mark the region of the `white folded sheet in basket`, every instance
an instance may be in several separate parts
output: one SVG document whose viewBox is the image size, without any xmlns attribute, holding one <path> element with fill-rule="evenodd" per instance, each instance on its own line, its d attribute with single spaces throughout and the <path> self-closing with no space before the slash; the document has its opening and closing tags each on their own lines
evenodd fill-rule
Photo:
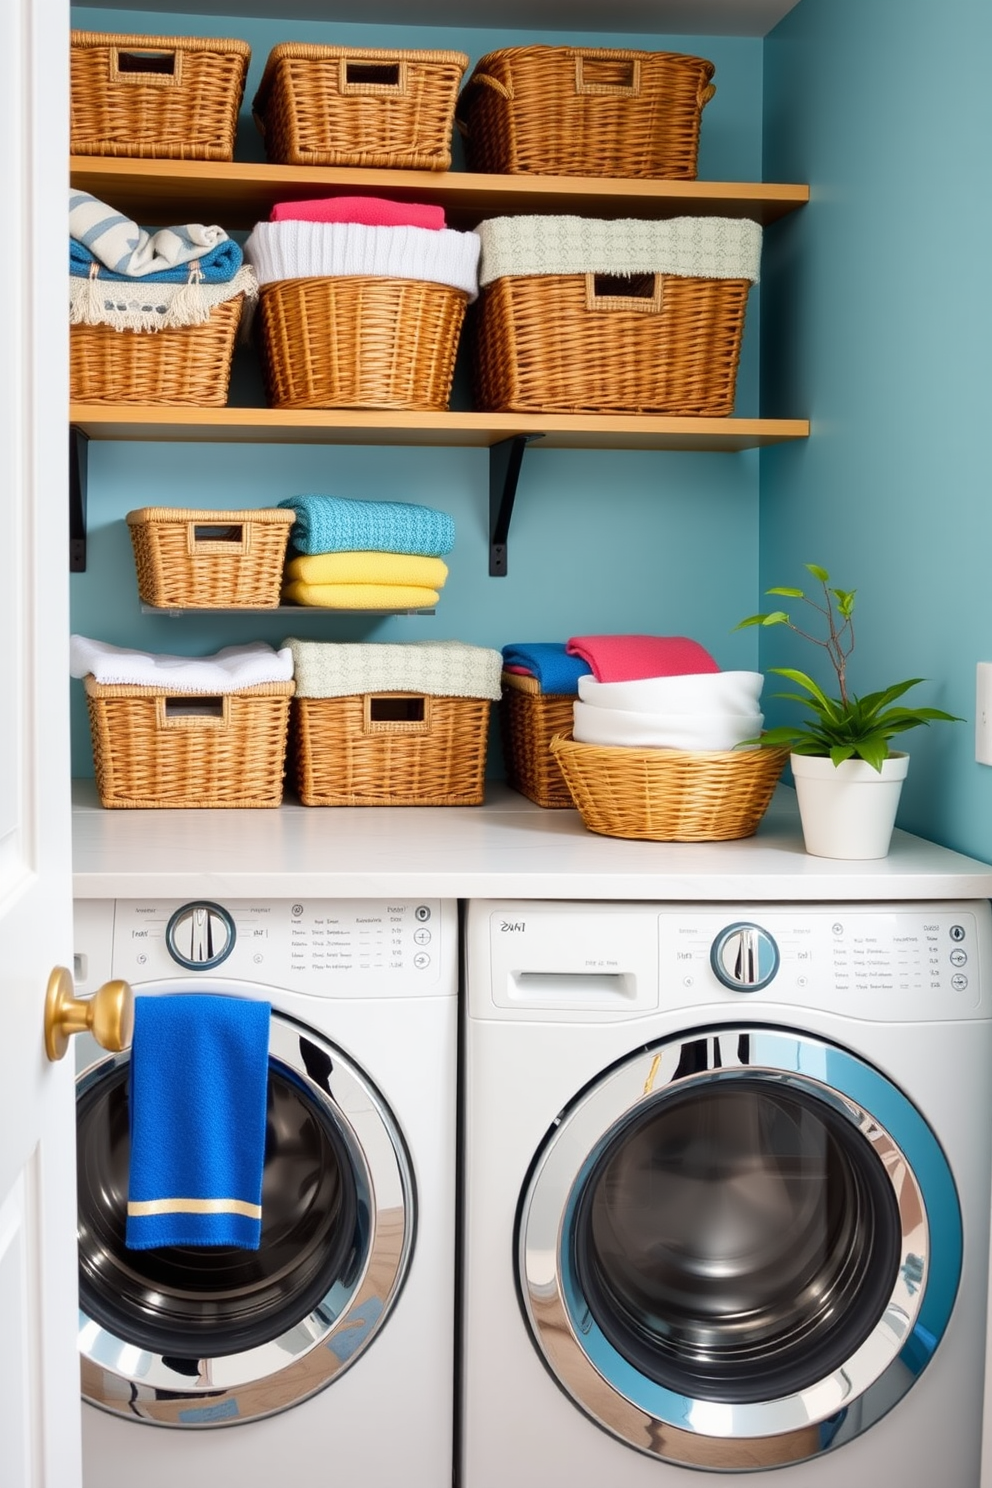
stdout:
<svg viewBox="0 0 992 1488">
<path fill-rule="evenodd" d="M 311 642 L 290 638 L 284 643 L 293 653 L 297 697 L 324 698 L 386 692 L 406 692 L 443 696 L 499 700 L 501 693 L 502 654 L 498 651 L 455 641 L 396 643 L 347 643 Z"/>
<path fill-rule="evenodd" d="M 738 715 L 723 713 L 681 713 L 659 714 L 596 707 L 577 701 L 573 704 L 573 737 L 576 742 L 611 747 L 656 748 L 696 751 L 728 751 L 760 735 L 764 721 L 761 712 Z"/>
<path fill-rule="evenodd" d="M 480 240 L 476 233 L 445 229 L 436 230 L 413 227 L 376 227 L 358 223 L 325 223 L 289 220 L 257 223 L 244 246 L 246 260 L 254 267 L 260 286 L 277 281 L 313 277 L 369 276 L 436 282 L 464 291 L 471 301 L 477 299 Z"/>
<path fill-rule="evenodd" d="M 682 713 L 743 715 L 759 711 L 764 678 L 760 672 L 725 671 L 642 678 L 619 682 L 599 682 L 590 674 L 578 678 L 578 691 L 581 702 L 602 709 L 619 709 L 653 714 Z"/>
<path fill-rule="evenodd" d="M 149 653 L 119 647 L 75 634 L 70 637 L 70 674 L 77 679 L 91 674 L 98 683 L 154 686 L 177 692 L 226 693 L 265 683 L 290 681 L 293 677 L 293 659 L 288 647 L 276 651 L 269 643 L 260 642 L 228 647 L 206 657 L 194 657 Z"/>
</svg>

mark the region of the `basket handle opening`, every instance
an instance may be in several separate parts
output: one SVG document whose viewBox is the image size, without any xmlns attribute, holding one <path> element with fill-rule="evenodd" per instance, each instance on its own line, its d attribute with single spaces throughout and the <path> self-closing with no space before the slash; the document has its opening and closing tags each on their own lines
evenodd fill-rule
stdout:
<svg viewBox="0 0 992 1488">
<path fill-rule="evenodd" d="M 367 734 L 378 733 L 423 734 L 430 732 L 431 726 L 430 697 L 422 694 L 396 693 L 364 694 L 363 703 L 363 732 Z"/>
<path fill-rule="evenodd" d="M 156 698 L 156 725 L 161 729 L 172 728 L 225 727 L 229 719 L 229 695 L 185 695 Z"/>
<path fill-rule="evenodd" d="M 401 60 L 391 61 L 378 61 L 340 58 L 340 93 L 345 94 L 401 94 L 406 92 L 407 76 L 405 63 Z"/>
<path fill-rule="evenodd" d="M 188 551 L 191 556 L 199 552 L 214 553 L 222 552 L 227 554 L 246 553 L 250 550 L 250 527 L 242 523 L 222 524 L 192 522 L 188 523 Z"/>
<path fill-rule="evenodd" d="M 655 273 L 639 273 L 621 274 L 589 273 L 585 275 L 586 287 L 586 308 L 592 312 L 632 311 L 638 313 L 658 314 L 662 308 L 663 275 Z"/>
<path fill-rule="evenodd" d="M 575 94 L 590 94 L 620 97 L 637 97 L 641 90 L 641 61 L 635 57 L 613 57 L 587 56 L 580 54 L 575 57 Z"/>
<path fill-rule="evenodd" d="M 183 54 L 181 50 L 137 49 L 112 48 L 109 55 L 111 81 L 152 86 L 179 86 L 182 80 Z"/>
</svg>

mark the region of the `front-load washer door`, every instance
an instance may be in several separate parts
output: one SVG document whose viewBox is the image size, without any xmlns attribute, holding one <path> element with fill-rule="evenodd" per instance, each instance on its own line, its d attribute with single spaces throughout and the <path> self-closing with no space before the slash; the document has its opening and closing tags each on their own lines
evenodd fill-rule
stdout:
<svg viewBox="0 0 992 1488">
<path fill-rule="evenodd" d="M 754 1470 L 809 1458 L 866 1430 L 909 1388 L 940 1343 L 961 1277 L 962 1229 L 955 1186 L 941 1147 L 914 1105 L 879 1072 L 840 1047 L 789 1031 L 739 1024 L 683 1034 L 631 1055 L 603 1074 L 562 1114 L 535 1157 L 517 1216 L 517 1276 L 524 1311 L 538 1349 L 558 1383 L 595 1422 L 632 1446 L 673 1463 L 727 1471 Z"/>
<path fill-rule="evenodd" d="M 273 1009 L 271 1018 L 261 1242 L 257 1251 L 228 1247 L 169 1247 L 128 1251 L 124 1242 L 129 1160 L 128 1053 L 100 1058 L 77 1077 L 77 1159 L 79 1206 L 80 1345 L 83 1399 L 128 1418 L 176 1427 L 199 1428 L 234 1424 L 280 1411 L 324 1388 L 371 1346 L 398 1297 L 413 1252 L 414 1188 L 410 1160 L 396 1122 L 367 1075 L 320 1034 Z"/>
</svg>

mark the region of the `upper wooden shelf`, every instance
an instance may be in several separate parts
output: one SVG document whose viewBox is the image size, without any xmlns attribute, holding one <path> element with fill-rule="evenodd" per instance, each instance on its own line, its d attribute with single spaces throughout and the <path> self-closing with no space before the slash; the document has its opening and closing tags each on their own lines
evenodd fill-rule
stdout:
<svg viewBox="0 0 992 1488">
<path fill-rule="evenodd" d="M 258 163 L 194 162 L 72 156 L 70 160 L 71 185 L 108 202 L 144 225 L 161 226 L 180 221 L 217 221 L 228 230 L 246 230 L 267 217 L 275 201 L 340 193 L 381 195 L 443 206 L 450 226 L 464 231 L 487 217 L 525 213 L 561 213 L 607 217 L 664 218 L 683 215 L 713 215 L 748 218 L 766 225 L 809 202 L 809 188 L 805 185 L 694 181 L 638 180 L 591 177 L 504 176 L 455 171 L 389 170 L 279 166 Z"/>
</svg>

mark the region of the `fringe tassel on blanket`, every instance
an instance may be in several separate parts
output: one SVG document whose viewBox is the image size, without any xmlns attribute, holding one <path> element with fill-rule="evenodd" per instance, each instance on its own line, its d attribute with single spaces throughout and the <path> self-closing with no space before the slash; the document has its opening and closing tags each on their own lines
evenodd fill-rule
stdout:
<svg viewBox="0 0 992 1488">
<path fill-rule="evenodd" d="M 153 332 L 202 324 L 208 321 L 214 307 L 238 295 L 243 295 L 247 321 L 258 294 L 257 280 L 252 269 L 244 265 L 227 283 L 213 284 L 205 282 L 198 263 L 193 261 L 185 284 L 128 284 L 99 280 L 93 269 L 87 278 L 70 277 L 70 324 L 107 325 L 117 330 Z"/>
</svg>

